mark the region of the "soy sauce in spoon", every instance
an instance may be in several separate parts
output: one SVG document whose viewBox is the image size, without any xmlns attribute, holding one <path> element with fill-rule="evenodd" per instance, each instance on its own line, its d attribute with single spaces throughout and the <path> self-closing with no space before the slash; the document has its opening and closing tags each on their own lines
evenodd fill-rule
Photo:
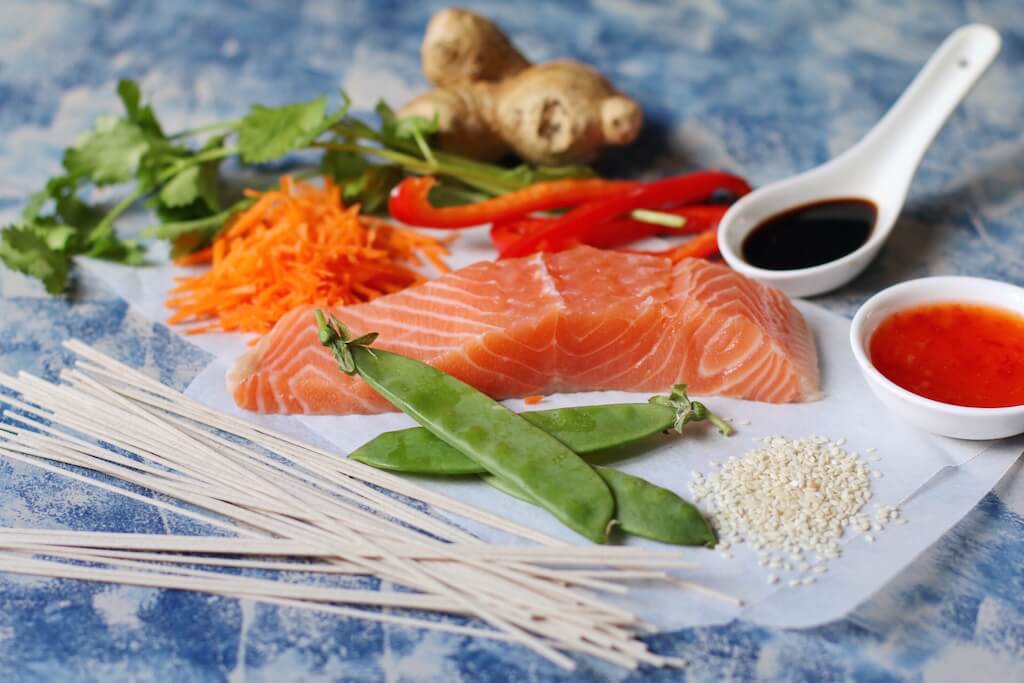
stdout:
<svg viewBox="0 0 1024 683">
<path fill-rule="evenodd" d="M 868 241 L 877 218 L 877 208 L 873 202 L 859 198 L 837 198 L 802 205 L 771 216 L 759 224 L 747 235 L 742 244 L 742 254 L 745 261 L 753 266 L 768 270 L 792 270 L 812 267 L 831 262 L 857 250 Z"/>
</svg>

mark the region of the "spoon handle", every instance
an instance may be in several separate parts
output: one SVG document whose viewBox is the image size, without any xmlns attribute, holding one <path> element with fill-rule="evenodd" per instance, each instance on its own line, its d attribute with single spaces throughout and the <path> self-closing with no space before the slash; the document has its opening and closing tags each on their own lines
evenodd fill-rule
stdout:
<svg viewBox="0 0 1024 683">
<path fill-rule="evenodd" d="M 896 102 L 874 128 L 855 146 L 842 156 L 855 156 L 871 161 L 883 176 L 874 180 L 891 188 L 908 186 L 924 153 L 953 111 L 991 64 L 1000 49 L 1001 41 L 999 34 L 991 27 L 981 24 L 972 24 L 957 29 L 940 46 Z"/>
</svg>

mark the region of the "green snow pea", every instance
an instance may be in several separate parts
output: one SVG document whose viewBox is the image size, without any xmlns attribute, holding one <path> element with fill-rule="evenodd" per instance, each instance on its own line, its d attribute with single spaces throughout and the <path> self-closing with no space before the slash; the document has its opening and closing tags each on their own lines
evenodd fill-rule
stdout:
<svg viewBox="0 0 1024 683">
<path fill-rule="evenodd" d="M 605 543 L 614 508 L 614 500 L 608 487 L 592 468 L 561 442 L 479 391 L 455 378 L 428 365 L 401 355 L 368 348 L 378 335 L 370 334 L 353 340 L 344 324 L 332 315 L 328 321 L 321 310 L 315 312 L 321 343 L 331 349 L 342 371 L 358 375 L 384 397 L 443 441 L 477 463 L 489 472 L 511 482 L 528 493 L 532 499 L 569 527 L 595 542 Z"/>
<path fill-rule="evenodd" d="M 701 545 L 712 547 L 716 542 L 716 537 L 710 525 L 694 506 L 673 492 L 643 479 L 606 466 L 593 466 L 595 470 L 607 484 L 613 495 L 616 507 L 615 517 L 622 530 L 628 533 L 661 542 L 679 545 Z M 482 479 L 494 488 L 529 503 L 536 504 L 529 494 L 508 481 L 492 475 L 483 475 Z"/>
<path fill-rule="evenodd" d="M 676 385 L 670 396 L 654 396 L 649 403 L 613 404 L 524 412 L 521 416 L 557 439 L 581 456 L 632 443 L 670 429 L 680 431 L 685 423 L 707 419 L 712 421 L 723 434 L 731 433 L 731 427 L 712 413 L 703 404 L 688 400 L 685 385 Z M 486 470 L 456 449 L 447 446 L 424 428 L 410 428 L 381 434 L 350 454 L 350 458 L 381 469 L 417 474 L 450 475 L 482 473 Z"/>
</svg>

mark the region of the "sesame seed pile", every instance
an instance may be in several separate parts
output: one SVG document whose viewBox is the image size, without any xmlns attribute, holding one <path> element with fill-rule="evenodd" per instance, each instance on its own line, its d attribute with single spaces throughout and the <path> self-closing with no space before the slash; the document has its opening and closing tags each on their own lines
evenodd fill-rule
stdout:
<svg viewBox="0 0 1024 683">
<path fill-rule="evenodd" d="M 729 547 L 743 541 L 760 553 L 759 563 L 770 570 L 796 574 L 789 586 L 812 584 L 827 568 L 825 562 L 840 557 L 839 540 L 848 529 L 861 532 L 868 543 L 875 540 L 872 532 L 881 531 L 887 523 L 901 521 L 897 507 L 886 505 L 877 507 L 873 521 L 863 509 L 872 496 L 871 479 L 881 478 L 881 472 L 870 470 L 864 461 L 843 449 L 844 440 L 833 441 L 819 436 L 790 440 L 780 436 L 770 436 L 760 440 L 760 446 L 739 458 L 731 457 L 708 476 L 693 471 L 690 487 L 694 499 L 709 516 L 721 539 L 718 547 L 724 558 L 730 558 Z M 775 572 L 768 577 L 769 583 L 779 583 L 779 576 Z"/>
</svg>

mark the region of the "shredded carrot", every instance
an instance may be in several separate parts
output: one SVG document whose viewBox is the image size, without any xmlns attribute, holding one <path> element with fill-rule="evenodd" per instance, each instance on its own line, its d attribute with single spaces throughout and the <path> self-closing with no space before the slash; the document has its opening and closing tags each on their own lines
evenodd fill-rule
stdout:
<svg viewBox="0 0 1024 683">
<path fill-rule="evenodd" d="M 212 258 L 212 248 L 208 247 L 198 251 L 175 258 L 174 261 L 175 265 L 185 266 L 209 263 Z"/>
<path fill-rule="evenodd" d="M 337 306 L 363 302 L 419 283 L 426 279 L 419 269 L 426 261 L 442 272 L 447 272 L 445 242 L 382 220 L 359 215 L 359 206 L 343 207 L 340 188 L 327 178 L 323 188 L 283 177 L 279 189 L 261 193 L 247 190 L 245 195 L 258 199 L 251 207 L 235 217 L 230 225 L 217 237 L 211 247 L 176 260 L 179 265 L 211 264 L 210 270 L 200 275 L 179 278 L 166 305 L 175 311 L 167 322 L 189 326 L 188 334 L 216 330 L 266 333 L 288 310 L 301 305 Z"/>
<path fill-rule="evenodd" d="M 545 397 L 542 395 L 531 395 L 523 398 L 525 405 L 535 405 L 543 401 Z"/>
</svg>

